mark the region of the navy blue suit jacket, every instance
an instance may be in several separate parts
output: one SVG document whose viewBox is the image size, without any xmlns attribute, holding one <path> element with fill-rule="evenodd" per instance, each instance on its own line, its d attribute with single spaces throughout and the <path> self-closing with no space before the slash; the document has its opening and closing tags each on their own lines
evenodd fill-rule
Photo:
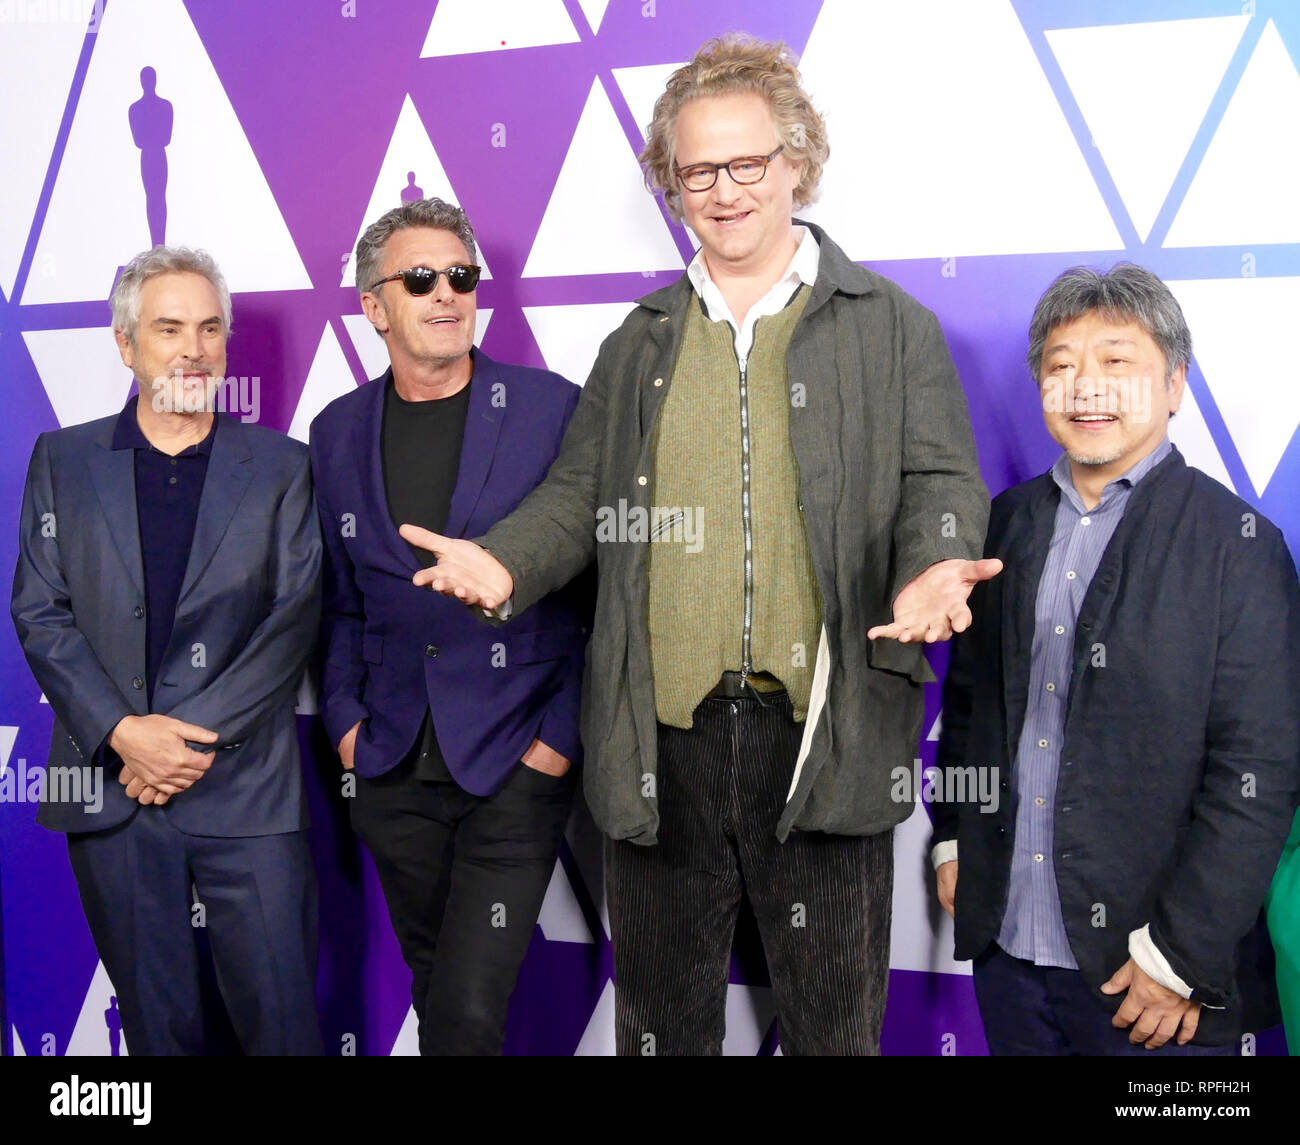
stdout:
<svg viewBox="0 0 1300 1145">
<path fill-rule="evenodd" d="M 360 721 L 354 759 L 357 774 L 371 778 L 396 766 L 413 746 L 428 708 L 448 770 L 463 788 L 478 796 L 497 791 L 535 737 L 578 764 L 581 756 L 579 729 L 581 683 L 592 608 L 581 578 L 539 602 L 505 628 L 487 626 L 460 601 L 413 586 L 412 577 L 422 567 L 390 518 L 384 484 L 381 445 L 384 394 L 392 371 L 335 400 L 311 423 L 310 444 L 325 555 L 325 593 L 322 624 L 321 713 L 334 746 Z M 512 510 L 548 473 L 581 389 L 549 371 L 498 363 L 476 348 L 459 470 L 444 535 L 476 538 Z"/>
<path fill-rule="evenodd" d="M 233 838 L 298 830 L 307 824 L 295 714 L 296 690 L 314 645 L 319 620 L 321 545 L 313 507 L 307 450 L 276 431 L 217 413 L 220 424 L 213 443 L 171 638 L 158 672 L 153 711 L 218 732 L 213 765 L 198 781 L 157 810 L 185 833 Z M 49 767 L 94 767 L 107 737 L 122 717 L 150 712 L 144 685 L 146 662 L 145 588 L 136 507 L 134 450 L 111 448 L 116 415 L 40 435 L 35 445 L 25 487 L 11 609 L 24 654 L 55 715 Z M 126 796 L 113 767 L 100 771 L 103 808 L 89 814 L 89 799 L 70 800 L 71 787 L 47 781 L 37 822 L 58 831 L 101 831 L 123 822 L 141 806 Z"/>
<path fill-rule="evenodd" d="M 1176 448 L 1137 485 L 1082 601 L 1078 621 L 1055 811 L 1054 861 L 1064 924 L 1079 969 L 1094 991 L 1127 961 L 1129 932 L 1149 923 L 1152 941 L 1206 1008 L 1193 1042 L 1218 1045 L 1277 1021 L 1277 1000 L 1261 907 L 1295 812 L 1300 775 L 1300 595 L 1293 563 L 1280 530 L 1223 486 L 1186 463 Z M 996 939 L 1006 907 L 1017 810 L 1010 780 L 1026 711 L 1038 585 L 1051 541 L 1060 492 L 1049 473 L 1003 492 L 993 503 L 984 556 L 1003 559 L 1005 572 L 976 586 L 970 597 L 972 626 L 954 638 L 944 691 L 939 767 L 997 767 L 1002 795 L 993 814 L 973 802 L 934 802 L 935 841 L 959 840 L 955 928 L 957 958 L 975 959 Z"/>
</svg>

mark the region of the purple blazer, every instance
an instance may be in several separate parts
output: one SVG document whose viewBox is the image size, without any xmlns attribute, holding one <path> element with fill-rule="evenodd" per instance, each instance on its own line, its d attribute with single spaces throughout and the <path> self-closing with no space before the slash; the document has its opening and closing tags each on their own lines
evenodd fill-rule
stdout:
<svg viewBox="0 0 1300 1145">
<path fill-rule="evenodd" d="M 414 745 L 428 706 L 447 766 L 459 784 L 474 795 L 490 795 L 500 788 L 535 737 L 580 765 L 580 689 L 593 603 L 582 576 L 500 627 L 488 625 L 461 602 L 411 584 L 420 566 L 389 516 L 382 471 L 381 436 L 384 393 L 391 371 L 330 403 L 310 425 L 310 451 L 325 558 L 321 654 L 321 713 L 332 745 L 360 720 L 354 767 L 362 777 L 378 776 L 398 764 Z M 578 399 L 581 388 L 546 370 L 497 363 L 477 348 L 458 474 L 444 534 L 459 538 L 480 536 L 514 509 L 548 472 Z"/>
</svg>

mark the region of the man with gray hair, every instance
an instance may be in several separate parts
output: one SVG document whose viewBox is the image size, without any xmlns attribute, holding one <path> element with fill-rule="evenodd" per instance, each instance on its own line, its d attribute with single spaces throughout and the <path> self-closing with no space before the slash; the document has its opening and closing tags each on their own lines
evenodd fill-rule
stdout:
<svg viewBox="0 0 1300 1145">
<path fill-rule="evenodd" d="M 65 834 L 89 929 L 119 1001 L 122 1029 L 131 1055 L 209 1053 L 216 1041 L 199 985 L 209 950 L 230 1023 L 246 1054 L 319 1054 L 322 1048 L 314 998 L 317 950 L 316 901 L 294 707 L 296 689 L 317 635 L 321 552 L 306 448 L 281 434 L 213 411 L 212 399 L 225 371 L 231 316 L 230 293 L 214 261 L 203 251 L 158 246 L 128 262 L 112 293 L 113 328 L 122 360 L 139 384 L 120 414 L 39 435 L 24 492 L 11 612 L 26 658 L 55 715 L 47 775 L 78 770 L 87 778 L 79 785 L 47 783 L 37 822 Z"/>
<path fill-rule="evenodd" d="M 474 346 L 478 268 L 474 233 L 464 210 L 438 199 L 423 199 L 392 209 L 365 229 L 356 250 L 357 284 L 364 312 L 386 344 L 392 366 L 384 375 L 335 400 L 311 423 L 310 442 L 325 553 L 325 594 L 322 631 L 321 713 L 343 764 L 352 823 L 374 858 L 403 955 L 412 973 L 412 1000 L 423 1054 L 496 1054 L 503 1046 L 507 1006 L 555 865 L 580 765 L 579 697 L 590 608 L 579 585 L 550 594 L 505 635 L 478 622 L 465 607 L 411 583 L 432 558 L 402 539 L 402 526 L 477 536 L 506 514 L 541 481 L 556 454 L 580 390 L 548 371 L 499 363 Z"/>
<path fill-rule="evenodd" d="M 1064 450 L 1050 471 L 994 499 L 984 554 L 1004 560 L 1007 572 L 972 593 L 973 626 L 955 639 L 945 684 L 939 766 L 989 768 L 1006 795 L 995 810 L 969 803 L 936 803 L 933 853 L 940 900 L 955 920 L 957 958 L 974 960 L 974 985 L 993 1054 L 1234 1054 L 1238 1037 L 1279 1020 L 1262 907 L 1300 792 L 1300 600 L 1294 564 L 1279 530 L 1223 486 L 1187 464 L 1166 433 L 1185 391 L 1192 340 L 1175 297 L 1153 273 L 1124 263 L 1105 273 L 1078 266 L 1059 275 L 1034 310 L 1028 355 L 1048 431 Z"/>
</svg>

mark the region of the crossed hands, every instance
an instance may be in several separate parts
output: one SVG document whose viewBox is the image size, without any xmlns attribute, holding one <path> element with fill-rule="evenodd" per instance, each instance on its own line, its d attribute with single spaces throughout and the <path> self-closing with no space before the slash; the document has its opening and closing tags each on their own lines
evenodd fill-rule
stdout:
<svg viewBox="0 0 1300 1145">
<path fill-rule="evenodd" d="M 159 714 L 144 716 L 126 716 L 118 723 L 108 738 L 108 744 L 123 761 L 117 781 L 125 787 L 127 796 L 144 804 L 163 805 L 174 795 L 188 788 L 209 769 L 215 753 L 202 754 L 189 748 L 186 741 L 201 743 L 215 743 L 219 737 L 216 732 Z"/>
</svg>

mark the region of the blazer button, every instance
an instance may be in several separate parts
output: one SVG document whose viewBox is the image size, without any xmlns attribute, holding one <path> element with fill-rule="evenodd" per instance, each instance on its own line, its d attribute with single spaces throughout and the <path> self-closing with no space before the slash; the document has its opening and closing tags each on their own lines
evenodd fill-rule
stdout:
<svg viewBox="0 0 1300 1145">
<path fill-rule="evenodd" d="M 1003 825 L 998 825 L 997 831 L 999 836 L 1005 836 L 1007 833 L 1007 828 Z"/>
<path fill-rule="evenodd" d="M 662 387 L 664 379 L 661 377 L 657 377 L 659 378 L 654 379 L 653 385 L 656 387 Z"/>
<path fill-rule="evenodd" d="M 144 686 L 144 682 L 141 677 L 137 676 L 131 680 L 132 686 L 135 690 L 142 690 Z"/>
<path fill-rule="evenodd" d="M 141 605 L 134 606 L 133 613 L 134 617 L 138 619 L 143 618 L 144 614 L 144 609 Z"/>
<path fill-rule="evenodd" d="M 424 651 L 426 656 L 430 658 L 436 658 L 439 653 L 439 648 L 432 644 L 426 644 Z"/>
<path fill-rule="evenodd" d="M 637 477 L 637 481 L 638 485 L 643 486 L 647 485 L 648 480 L 646 476 L 641 475 Z"/>
</svg>

